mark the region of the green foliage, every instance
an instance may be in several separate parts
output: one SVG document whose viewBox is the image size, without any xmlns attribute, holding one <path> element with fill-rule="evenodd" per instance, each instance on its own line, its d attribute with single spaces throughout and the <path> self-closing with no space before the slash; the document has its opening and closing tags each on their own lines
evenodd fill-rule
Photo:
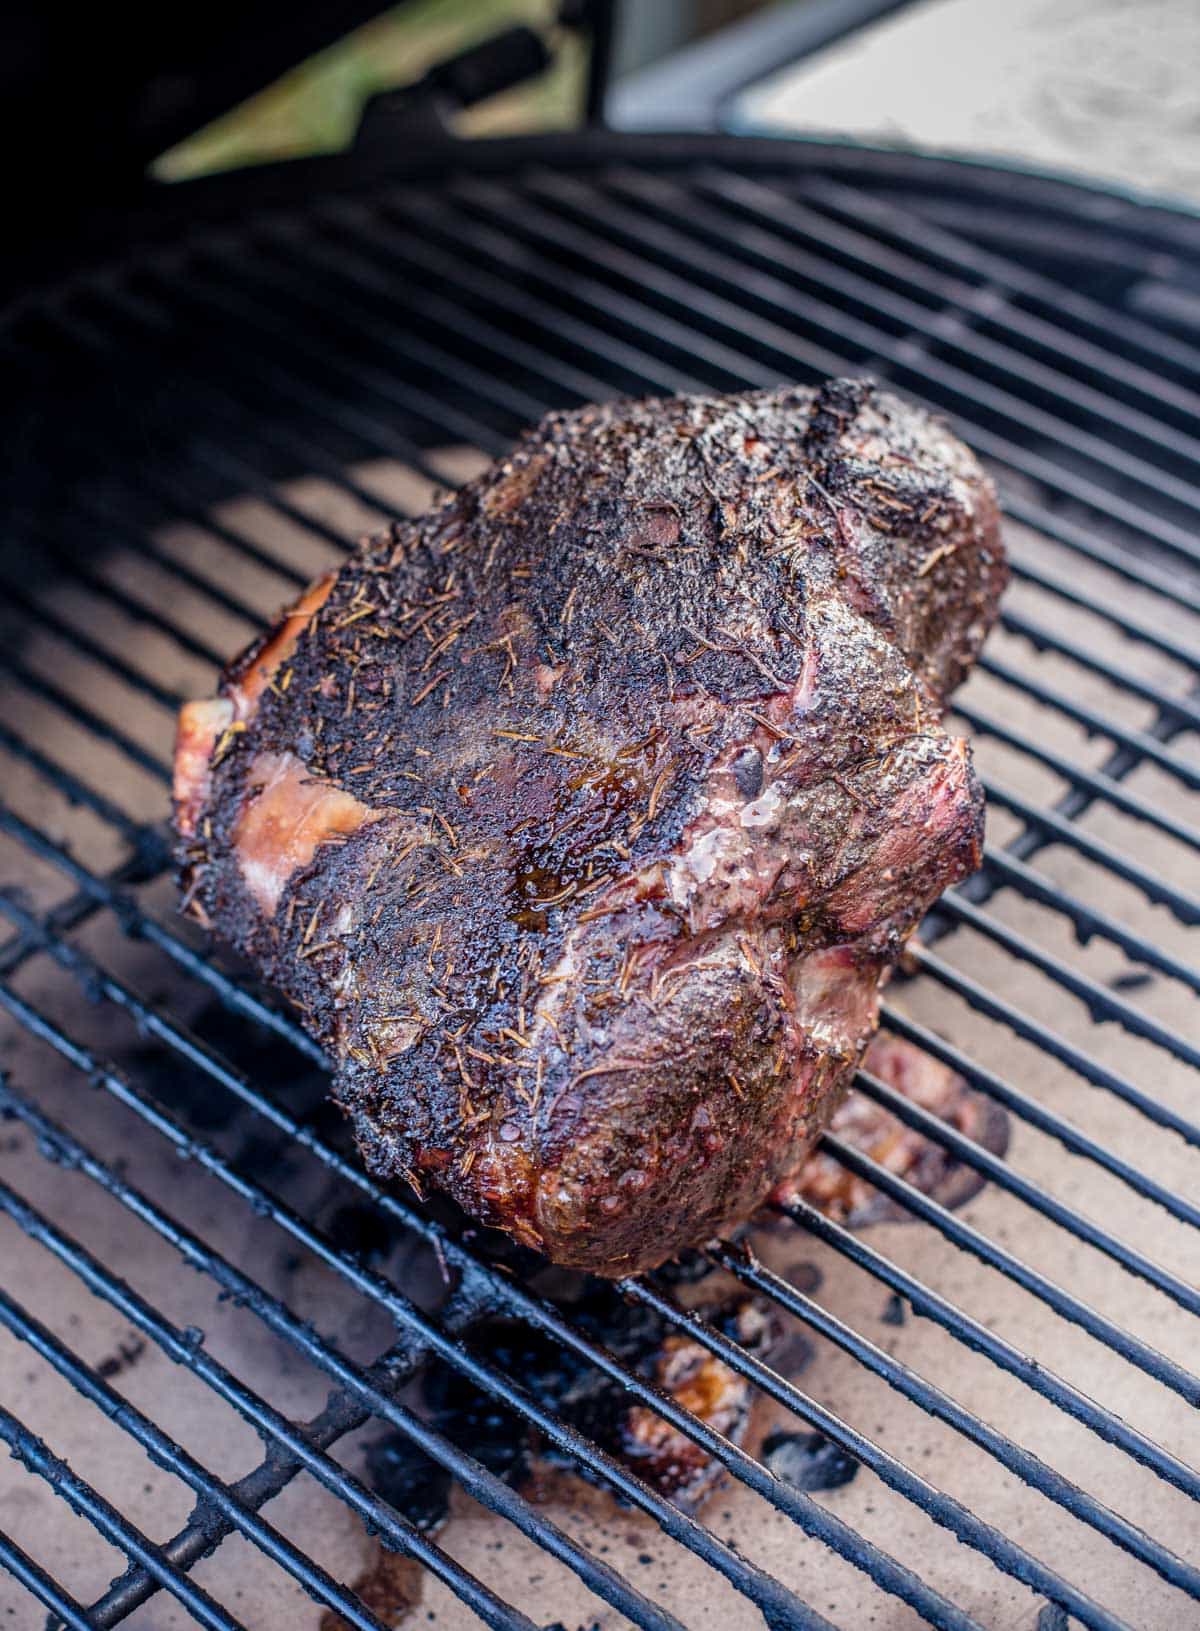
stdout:
<svg viewBox="0 0 1200 1631">
<path fill-rule="evenodd" d="M 554 0 L 408 0 L 291 71 L 272 86 L 162 156 L 152 168 L 159 179 L 176 180 L 259 161 L 333 151 L 349 144 L 363 103 L 373 92 L 418 79 L 434 62 L 514 22 L 528 22 L 552 38 L 556 61 L 550 72 L 463 115 L 458 127 L 463 134 L 493 134 L 570 126 L 578 121 L 585 55 L 578 39 L 554 28 Z"/>
</svg>

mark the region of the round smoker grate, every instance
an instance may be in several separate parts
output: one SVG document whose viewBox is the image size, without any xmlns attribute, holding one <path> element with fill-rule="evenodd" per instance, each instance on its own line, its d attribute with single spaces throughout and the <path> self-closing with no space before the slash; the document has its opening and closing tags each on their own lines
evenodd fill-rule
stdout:
<svg viewBox="0 0 1200 1631">
<path fill-rule="evenodd" d="M 1195 224 L 1045 182 L 768 143 L 609 141 L 558 152 L 525 144 L 445 173 L 236 213 L 199 191 L 191 230 L 12 315 L 5 334 L 19 412 L 8 445 L 2 874 L 29 894 L 0 901 L 14 937 L 0 953 L 16 1141 L 4 1160 L 7 1284 L 4 1401 L 126 1519 L 73 1492 L 118 1552 L 179 1536 L 107 1596 L 103 1624 L 164 1585 L 200 1623 L 319 1624 L 289 1573 L 358 1625 L 380 1617 L 378 1556 L 353 1513 L 431 1570 L 420 1611 L 471 1624 L 468 1601 L 492 1624 L 590 1623 L 605 1600 L 633 1624 L 940 1624 L 1031 1624 L 1048 1600 L 1090 1625 L 1185 1623 L 1198 1595 L 1191 1433 L 1197 1118 L 1193 1094 L 1195 868 L 1197 551 L 1193 538 L 1200 359 L 1184 328 L 1197 263 Z M 1002 480 L 1017 576 L 1004 624 L 960 702 L 990 788 L 990 852 L 982 878 L 946 900 L 915 977 L 889 995 L 888 1025 L 960 1071 L 1011 1120 L 1004 1160 L 868 1079 L 862 1088 L 990 1181 L 966 1211 L 951 1212 L 841 1143 L 831 1152 L 920 1226 L 848 1230 L 803 1208 L 750 1259 L 720 1251 L 721 1270 L 784 1308 L 813 1343 L 807 1365 L 779 1372 L 708 1319 L 696 1339 L 747 1374 L 762 1402 L 744 1448 L 658 1403 L 734 1475 L 695 1521 L 571 1426 L 511 1349 L 480 1341 L 479 1308 L 491 1304 L 655 1404 L 652 1386 L 565 1288 L 521 1257 L 498 1268 L 454 1220 L 411 1219 L 407 1196 L 373 1200 L 322 1097 L 311 1047 L 174 917 L 159 828 L 174 698 L 206 692 L 215 665 L 360 529 L 423 505 L 430 480 L 458 480 L 547 407 L 610 394 L 747 386 L 867 370 L 948 411 Z M 398 1376 L 421 1367 L 466 1373 L 515 1442 L 523 1419 L 647 1515 L 620 1514 L 574 1480 L 540 1503 L 481 1469 L 424 1400 L 392 1402 Z M 410 1434 L 509 1526 L 459 1512 L 438 1539 L 416 1537 L 364 1487 L 363 1420 Z M 11 1487 L 24 1495 L 4 1558 L 41 1597 L 99 1598 L 115 1554 L 14 1464 Z M 763 1432 L 818 1428 L 869 1471 L 817 1498 L 776 1480 L 755 1454 Z M 694 1293 L 654 1276 L 628 1295 L 670 1325 Z M 110 1387 L 146 1410 L 95 1439 Z M 3 1416 L 0 1431 L 61 1487 L 62 1473 Z M 286 1572 L 233 1541 L 183 1575 L 228 1527 L 242 1530 Z M 147 1492 L 135 1440 L 171 1462 Z M 206 1278 L 178 1284 L 177 1227 Z M 213 1145 L 181 1171 L 167 1153 L 195 1135 Z M 447 1300 L 426 1240 L 465 1286 Z M 346 1255 L 347 1240 L 374 1246 L 375 1279 Z M 246 1436 L 236 1411 L 250 1412 L 271 1453 Z M 333 1583 L 356 1577 L 367 1611 Z M 236 1302 L 214 1312 L 211 1276 Z"/>
</svg>

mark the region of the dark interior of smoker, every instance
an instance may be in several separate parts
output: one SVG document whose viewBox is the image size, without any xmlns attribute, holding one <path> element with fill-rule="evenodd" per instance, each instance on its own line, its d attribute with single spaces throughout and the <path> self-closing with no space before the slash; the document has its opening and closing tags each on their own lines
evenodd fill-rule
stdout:
<svg viewBox="0 0 1200 1631">
<path fill-rule="evenodd" d="M 803 1391 L 797 1342 L 830 1343 L 1114 1546 L 1126 1569 L 1166 1581 L 1179 1625 L 1200 1601 L 1200 1567 L 1127 1508 L 1069 1482 L 1025 1447 L 1020 1420 L 984 1420 L 734 1242 L 615 1289 L 550 1271 L 443 1206 L 379 1192 L 326 1101 L 320 1057 L 290 1016 L 143 891 L 169 874 L 163 758 L 117 722 L 25 660 L 33 634 L 59 618 L 56 631 L 164 711 L 178 704 L 171 685 L 115 651 L 99 630 L 65 622 L 42 592 L 68 579 L 217 668 L 229 652 L 208 646 L 175 620 L 169 592 L 149 599 L 113 584 L 102 571 L 106 551 L 128 552 L 240 619 L 262 621 L 236 587 L 183 564 L 155 540 L 165 523 L 189 519 L 274 573 L 281 561 L 213 511 L 234 496 L 256 494 L 276 515 L 343 551 L 354 535 L 317 517 L 283 490 L 313 473 L 376 512 L 380 491 L 357 473 L 373 459 L 446 481 L 438 449 L 501 451 L 548 408 L 612 395 L 740 388 L 869 372 L 947 414 L 997 475 L 1010 521 L 1052 541 L 1079 574 L 1022 551 L 1016 578 L 1055 605 L 1093 612 L 1107 634 L 1092 645 L 1013 606 L 1004 626 L 1033 656 L 1050 653 L 1146 706 L 1133 724 L 1034 664 L 987 655 L 981 666 L 1014 695 L 1105 744 L 1086 762 L 1065 757 L 1015 714 L 956 713 L 980 737 L 1009 743 L 1059 778 L 1062 791 L 1043 805 L 988 787 L 1016 829 L 925 926 L 910 977 L 931 982 L 1186 1146 L 1200 1147 L 1200 1121 L 1157 1093 L 1154 1071 L 1111 1064 L 1105 1039 L 1119 1029 L 1157 1054 L 1200 1065 L 1195 968 L 1152 932 L 1130 926 L 1103 891 L 1073 893 L 1037 865 L 1056 846 L 1081 856 L 1182 925 L 1200 918 L 1195 829 L 1138 779 L 1146 767 L 1190 793 L 1200 787 L 1196 648 L 1175 615 L 1200 618 L 1200 221 L 1050 178 L 847 147 L 720 137 L 630 137 L 597 126 L 569 136 L 465 144 L 436 134 L 426 105 L 385 112 L 358 152 L 227 175 L 170 189 L 169 197 L 130 176 L 173 139 L 283 67 L 275 7 L 253 8 L 234 76 L 193 74 L 193 95 L 137 102 L 148 83 L 170 83 L 145 35 L 106 109 L 90 73 L 80 85 L 77 157 L 32 157 L 6 311 L 0 672 L 164 786 L 150 820 L 77 772 L 14 709 L 0 720 L 0 749 L 40 785 L 84 808 L 120 840 L 121 861 L 95 872 L 0 794 L 0 834 L 61 875 L 69 892 L 45 915 L 0 892 L 0 1010 L 98 1090 L 186 1155 L 230 1207 L 247 1206 L 395 1320 L 395 1344 L 371 1365 L 339 1353 L 281 1301 L 137 1195 L 137 1171 L 100 1157 L 39 1104 L 36 1074 L 0 1078 L 0 1109 L 38 1158 L 83 1175 L 330 1379 L 326 1406 L 310 1422 L 285 1421 L 122 1280 L 122 1262 L 93 1256 L 22 1199 L 19 1166 L 0 1181 L 0 1212 L 247 1418 L 264 1441 L 260 1464 L 223 1483 L 173 1441 L 170 1425 L 127 1411 L 120 1424 L 197 1497 L 190 1520 L 171 1539 L 140 1534 L 0 1401 L 0 1437 L 129 1561 L 84 1607 L 31 1553 L 0 1533 L 0 1562 L 56 1617 L 73 1626 L 114 1626 L 165 1589 L 200 1624 L 237 1627 L 237 1613 L 211 1599 L 189 1572 L 240 1530 L 341 1618 L 330 1623 L 379 1626 L 377 1612 L 269 1525 L 270 1503 L 303 1470 L 363 1517 L 387 1548 L 417 1560 L 490 1626 L 531 1625 L 437 1544 L 437 1527 L 455 1483 L 562 1561 L 601 1602 L 638 1626 L 678 1627 L 670 1602 L 558 1527 L 528 1489 L 535 1468 L 574 1472 L 615 1492 L 780 1626 L 829 1627 L 823 1606 L 730 1543 L 622 1440 L 635 1403 L 671 1426 L 719 1468 L 934 1626 L 981 1622 L 926 1580 L 921 1554 L 893 1556 L 818 1498 L 864 1467 L 1024 1586 L 1047 1630 L 1129 1623 L 1060 1568 L 1050 1521 L 1037 1548 L 1023 1545 L 938 1487 L 938 1468 L 912 1465 Z M 902 981 L 888 994 L 885 1025 L 958 1072 L 992 1115 L 965 1132 L 865 1076 L 861 1090 L 921 1136 L 939 1181 L 897 1175 L 833 1135 L 825 1148 L 902 1216 L 1025 1290 L 1156 1386 L 1200 1404 L 1200 1377 L 1090 1300 L 1086 1279 L 1062 1285 L 963 1218 L 947 1167 L 1012 1196 L 1017 1210 L 1064 1232 L 1199 1316 L 1200 1291 L 1132 1240 L 1003 1159 L 1003 1123 L 1035 1129 L 1192 1230 L 1200 1204 L 1022 1087 L 1021 1057 L 971 1056 L 906 1014 Z M 1057 1374 L 1055 1353 L 1027 1352 L 1021 1331 L 992 1329 L 876 1248 L 870 1236 L 801 1203 L 771 1227 L 816 1240 L 877 1281 L 891 1319 L 922 1317 L 1184 1496 L 1200 1499 L 1186 1447 L 1158 1442 Z M 794 1433 L 735 1443 L 665 1393 L 651 1363 L 668 1333 L 683 1334 L 794 1416 Z M 128 1014 L 143 1048 L 117 1067 L 23 994 L 22 971 L 54 960 L 89 1000 Z M 190 1026 L 96 964 L 77 933 L 102 916 L 204 992 Z M 1032 967 L 1095 1022 L 1090 1046 L 1073 1042 L 946 950 L 968 928 L 1015 965 Z M 1068 956 L 1014 929 L 995 902 L 1016 895 L 1119 950 L 1129 971 L 1101 984 Z M 119 1408 L 118 1390 L 37 1318 L 0 1291 L 0 1322 L 106 1412 Z M 706 1276 L 719 1272 L 798 1324 L 790 1355 L 747 1330 L 726 1303 L 689 1313 Z M 1169 838 L 1191 862 L 1165 876 L 1084 819 L 1100 804 Z M 301 1159 L 326 1171 L 336 1200 L 307 1218 L 278 1198 L 279 1172 Z M 410 1287 L 376 1269 L 401 1235 L 429 1251 Z M 359 1483 L 327 1453 L 366 1421 L 376 1427 Z M 1191 685 L 1148 678 L 1125 654 L 1137 646 L 1193 676 Z M 1140 1004 L 1151 982 L 1174 982 L 1178 1024 Z M 46 80 L 30 74 L 15 111 L 44 118 Z M 499 77 L 535 59 L 528 40 L 506 46 Z M 1162 620 L 1120 600 L 1121 584 L 1162 602 Z M 603 36 L 605 8 L 575 8 Z"/>
</svg>

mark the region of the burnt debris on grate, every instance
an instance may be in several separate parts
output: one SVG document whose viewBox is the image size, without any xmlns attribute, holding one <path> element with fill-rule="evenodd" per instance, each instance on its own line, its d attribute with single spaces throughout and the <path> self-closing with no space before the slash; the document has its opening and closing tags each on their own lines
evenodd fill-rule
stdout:
<svg viewBox="0 0 1200 1631">
<path fill-rule="evenodd" d="M 505 1626 L 591 1623 L 602 1602 L 637 1625 L 678 1625 L 716 1601 L 732 1626 L 925 1622 L 956 1627 L 1066 1615 L 1087 1626 L 1175 1624 L 1199 1596 L 1192 1464 L 1195 1181 L 1194 1034 L 1197 814 L 1200 353 L 1126 308 L 924 221 L 817 168 L 734 166 L 712 155 L 691 168 L 530 169 L 282 211 L 151 254 L 27 313 L 0 337 L 27 414 L 11 470 L 0 674 L 0 860 L 4 868 L 0 993 L 12 1066 L 0 1204 L 14 1280 L 0 1308 L 19 1379 L 35 1355 L 59 1414 L 20 1385 L 15 1415 L 0 1424 L 22 1463 L 71 1504 L 73 1562 L 45 1543 L 57 1507 L 38 1504 L 0 1545 L 0 1564 L 66 1624 L 115 1624 L 163 1590 L 200 1624 L 380 1624 L 417 1611 Z M 358 531 L 420 505 L 550 406 L 620 392 L 732 387 L 865 368 L 948 411 L 1000 475 L 1017 577 L 1003 629 L 956 711 L 975 736 L 991 803 L 985 871 L 942 904 L 885 1003 L 887 1032 L 924 1055 L 924 1090 L 908 1093 L 902 1055 L 878 1055 L 783 1219 L 619 1289 L 565 1283 L 438 1209 L 380 1192 L 359 1169 L 324 1094 L 320 1058 L 290 1018 L 175 919 L 160 829 L 173 706 Z M 154 1496 L 88 1455 L 95 1409 L 157 1465 Z M 1130 265 L 1153 252 L 1115 222 L 1096 224 Z M 41 1288 L 47 1275 L 77 1320 L 62 1326 Z M 115 1555 L 129 1566 L 97 1602 Z"/>
</svg>

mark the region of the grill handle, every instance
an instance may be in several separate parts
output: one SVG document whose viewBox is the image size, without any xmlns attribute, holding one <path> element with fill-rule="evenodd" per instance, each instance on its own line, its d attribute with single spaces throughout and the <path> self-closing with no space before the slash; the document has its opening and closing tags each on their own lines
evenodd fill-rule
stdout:
<svg viewBox="0 0 1200 1631">
<path fill-rule="evenodd" d="M 417 140 L 446 139 L 449 116 L 543 73 L 553 61 L 547 42 L 528 26 L 513 26 L 494 35 L 437 64 L 413 84 L 381 92 L 367 100 L 355 140 L 356 150 L 396 154 L 401 144 Z"/>
</svg>

